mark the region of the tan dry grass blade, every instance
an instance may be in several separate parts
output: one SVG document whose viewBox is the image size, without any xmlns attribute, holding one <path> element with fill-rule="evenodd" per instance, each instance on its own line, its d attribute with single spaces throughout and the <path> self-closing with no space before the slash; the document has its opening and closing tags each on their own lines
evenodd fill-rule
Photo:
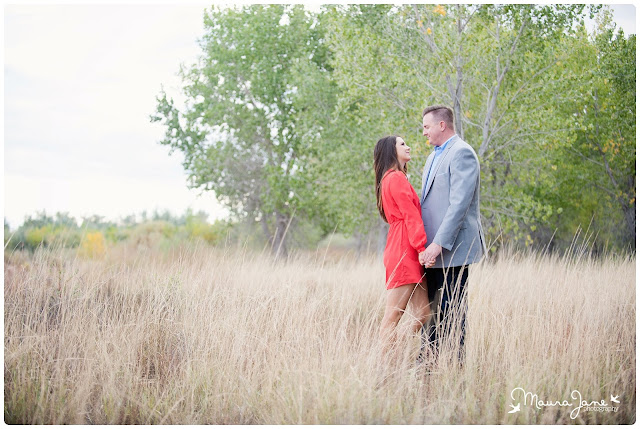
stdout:
<svg viewBox="0 0 640 429">
<path fill-rule="evenodd" d="M 555 423 L 631 423 L 635 421 L 635 316 L 635 259 L 615 258 L 597 260 L 510 254 L 471 268 L 465 366 L 460 368 L 444 359 L 430 374 L 412 365 L 420 343 L 418 337 L 406 337 L 400 347 L 400 360 L 390 365 L 379 360 L 377 333 L 384 306 L 384 268 L 378 258 L 329 258 L 320 264 L 313 253 L 293 255 L 286 261 L 274 262 L 270 256 L 239 249 L 184 246 L 165 252 L 149 249 L 142 251 L 125 246 L 109 250 L 102 260 L 86 260 L 62 249 L 37 251 L 31 258 L 17 252 L 5 257 L 5 423 L 283 424 L 287 423 L 322 424 Z M 598 400 L 620 395 L 618 412 L 582 411 L 574 422 L 567 408 L 521 405 L 521 412 L 509 414 L 512 388 L 520 386 L 546 400 L 571 400 L 571 391 L 577 388 L 585 399 Z"/>
</svg>

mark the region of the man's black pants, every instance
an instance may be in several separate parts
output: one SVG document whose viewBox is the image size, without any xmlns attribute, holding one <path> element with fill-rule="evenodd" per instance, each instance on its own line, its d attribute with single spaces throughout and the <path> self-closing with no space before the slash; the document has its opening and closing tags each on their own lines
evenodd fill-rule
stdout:
<svg viewBox="0 0 640 429">
<path fill-rule="evenodd" d="M 456 341 L 459 335 L 459 343 L 458 358 L 461 362 L 464 357 L 464 341 L 466 326 L 466 316 L 468 305 L 467 287 L 468 271 L 468 265 L 456 267 L 444 268 L 427 268 L 425 276 L 427 283 L 429 299 L 432 304 L 433 317 L 422 327 L 422 340 L 421 353 L 428 344 L 434 354 L 438 354 L 445 341 Z M 440 289 L 442 293 L 437 293 Z M 436 298 L 437 302 L 433 303 Z"/>
</svg>

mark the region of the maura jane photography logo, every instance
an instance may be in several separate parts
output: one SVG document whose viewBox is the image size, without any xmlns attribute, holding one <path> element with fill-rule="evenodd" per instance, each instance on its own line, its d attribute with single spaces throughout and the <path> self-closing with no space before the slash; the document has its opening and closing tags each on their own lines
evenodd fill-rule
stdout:
<svg viewBox="0 0 640 429">
<path fill-rule="evenodd" d="M 553 400 L 543 400 L 539 398 L 537 394 L 525 391 L 522 387 L 517 387 L 512 390 L 511 395 L 514 404 L 510 404 L 511 409 L 508 413 L 513 414 L 521 411 L 521 405 L 533 405 L 540 409 L 557 406 L 564 407 L 573 407 L 570 415 L 571 419 L 575 419 L 581 411 L 610 412 L 617 412 L 619 407 L 614 404 L 620 404 L 619 396 L 610 395 L 611 406 L 604 399 L 600 401 L 588 401 L 582 398 L 581 393 L 577 390 L 573 390 L 571 393 L 572 400 L 577 401 L 577 405 L 573 402 Z"/>
</svg>

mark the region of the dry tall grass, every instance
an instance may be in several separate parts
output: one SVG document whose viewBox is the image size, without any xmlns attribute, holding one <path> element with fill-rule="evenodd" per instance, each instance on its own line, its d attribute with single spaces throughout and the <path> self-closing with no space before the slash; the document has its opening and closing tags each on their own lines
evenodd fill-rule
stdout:
<svg viewBox="0 0 640 429">
<path fill-rule="evenodd" d="M 276 263 L 268 256 L 237 250 L 190 246 L 167 252 L 121 247 L 110 250 L 102 260 L 83 259 L 65 251 L 38 251 L 32 259 L 19 254 L 5 255 L 4 285 L 5 423 L 19 423 L 284 424 L 435 423 L 631 423 L 635 421 L 635 324 L 635 259 L 613 258 L 598 261 L 510 255 L 471 268 L 466 363 L 462 368 L 444 362 L 431 374 L 412 366 L 419 339 L 406 337 L 405 360 L 392 366 L 380 363 L 376 338 L 384 303 L 384 268 L 378 259 L 329 258 L 325 263 L 323 251 Z M 521 412 L 509 414 L 512 388 L 521 387 L 547 401 L 571 400 L 571 391 L 579 390 L 584 400 L 607 400 L 619 394 L 618 412 L 583 411 L 572 421 L 569 407 L 521 405 Z"/>
</svg>

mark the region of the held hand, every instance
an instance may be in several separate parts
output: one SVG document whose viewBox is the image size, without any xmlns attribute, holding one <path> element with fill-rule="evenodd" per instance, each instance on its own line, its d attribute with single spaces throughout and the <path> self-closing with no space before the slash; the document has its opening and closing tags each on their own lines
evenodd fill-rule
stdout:
<svg viewBox="0 0 640 429">
<path fill-rule="evenodd" d="M 428 259 L 427 255 L 427 251 L 425 250 L 419 254 L 419 263 L 427 268 L 432 267 L 435 263 L 435 258 L 429 259 Z"/>
<path fill-rule="evenodd" d="M 436 258 L 440 255 L 442 251 L 442 247 L 436 243 L 432 243 L 427 247 L 425 251 L 420 254 L 419 258 L 420 262 L 428 268 L 434 265 Z"/>
</svg>

